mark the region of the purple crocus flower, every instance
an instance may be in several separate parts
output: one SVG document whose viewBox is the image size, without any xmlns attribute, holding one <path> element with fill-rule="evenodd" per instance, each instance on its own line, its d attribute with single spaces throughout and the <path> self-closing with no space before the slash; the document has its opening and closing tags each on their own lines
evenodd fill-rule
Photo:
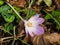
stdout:
<svg viewBox="0 0 60 45">
<path fill-rule="evenodd" d="M 30 34 L 31 38 L 32 37 L 35 35 L 33 34 L 40 35 L 44 33 L 44 31 L 43 27 L 38 24 L 42 24 L 44 22 L 44 18 L 39 18 L 40 14 L 36 14 L 35 16 L 31 17 L 28 21 L 24 20 L 24 22 L 26 34 Z"/>
</svg>

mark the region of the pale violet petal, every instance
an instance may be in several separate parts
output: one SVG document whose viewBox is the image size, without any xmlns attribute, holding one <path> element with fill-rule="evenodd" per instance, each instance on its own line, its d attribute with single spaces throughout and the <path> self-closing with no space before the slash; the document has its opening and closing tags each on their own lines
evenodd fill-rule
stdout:
<svg viewBox="0 0 60 45">
<path fill-rule="evenodd" d="M 39 26 L 36 27 L 27 29 L 29 30 L 27 31 L 32 34 L 29 35 L 33 35 L 33 33 L 37 35 L 39 35 L 44 34 L 44 30 L 43 27 Z"/>
<path fill-rule="evenodd" d="M 29 31 L 30 36 L 33 37 L 34 36 L 32 32 L 31 30 L 31 32 Z"/>
<path fill-rule="evenodd" d="M 33 37 L 34 36 L 32 32 L 34 31 L 33 28 L 28 28 L 26 27 L 27 34 L 28 32 L 30 36 Z"/>
<path fill-rule="evenodd" d="M 34 20 L 38 18 L 39 18 L 40 14 L 37 14 L 35 15 L 28 20 L 30 21 Z"/>
<path fill-rule="evenodd" d="M 37 23 L 35 24 L 42 24 L 44 22 L 44 18 L 39 18 L 33 22 Z"/>
<path fill-rule="evenodd" d="M 28 33 L 28 31 L 25 27 L 25 31 L 27 35 Z"/>
<path fill-rule="evenodd" d="M 40 26 L 36 27 L 36 28 L 33 32 L 37 35 L 39 35 L 44 34 L 44 30 L 43 27 Z"/>
<path fill-rule="evenodd" d="M 42 24 L 44 22 L 44 18 L 39 18 L 35 20 L 33 20 L 29 21 L 33 24 L 31 25 L 34 26 L 34 27 L 40 25 L 38 24 Z"/>
<path fill-rule="evenodd" d="M 24 22 L 25 27 L 27 22 L 25 19 Z"/>
</svg>

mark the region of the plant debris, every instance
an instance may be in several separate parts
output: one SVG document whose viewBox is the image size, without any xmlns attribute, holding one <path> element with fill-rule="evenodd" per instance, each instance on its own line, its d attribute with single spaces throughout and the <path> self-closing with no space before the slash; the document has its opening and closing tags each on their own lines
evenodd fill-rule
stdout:
<svg viewBox="0 0 60 45">
<path fill-rule="evenodd" d="M 0 45 L 60 45 L 60 0 L 0 0 Z M 40 13 L 40 17 L 39 15 Z"/>
</svg>

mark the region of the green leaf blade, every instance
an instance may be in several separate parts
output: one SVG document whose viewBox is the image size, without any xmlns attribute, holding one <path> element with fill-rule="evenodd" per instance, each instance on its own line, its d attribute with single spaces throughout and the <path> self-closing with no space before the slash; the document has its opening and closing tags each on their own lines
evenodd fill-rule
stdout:
<svg viewBox="0 0 60 45">
<path fill-rule="evenodd" d="M 49 8 L 52 4 L 52 0 L 44 0 L 44 1 Z"/>
</svg>

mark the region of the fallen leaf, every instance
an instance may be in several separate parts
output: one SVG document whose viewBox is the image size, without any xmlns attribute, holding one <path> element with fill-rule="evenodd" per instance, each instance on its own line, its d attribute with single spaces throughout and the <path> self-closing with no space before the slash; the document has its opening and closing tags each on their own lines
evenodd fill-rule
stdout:
<svg viewBox="0 0 60 45">
<path fill-rule="evenodd" d="M 53 33 L 49 35 L 45 35 L 44 38 L 45 39 L 49 42 L 52 43 L 52 44 L 57 42 L 57 44 L 60 39 L 60 35 L 57 33 Z"/>
<path fill-rule="evenodd" d="M 53 0 L 55 3 L 57 8 L 60 8 L 60 0 Z"/>
<path fill-rule="evenodd" d="M 8 2 L 12 4 L 13 5 L 21 7 L 26 7 L 27 3 L 27 0 L 5 0 Z"/>
</svg>

